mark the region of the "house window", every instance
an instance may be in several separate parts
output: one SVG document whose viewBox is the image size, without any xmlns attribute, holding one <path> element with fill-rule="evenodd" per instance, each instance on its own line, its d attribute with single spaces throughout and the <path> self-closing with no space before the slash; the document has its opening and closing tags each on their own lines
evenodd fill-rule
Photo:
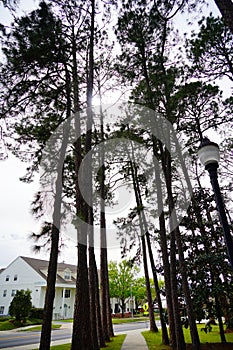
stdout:
<svg viewBox="0 0 233 350">
<path fill-rule="evenodd" d="M 10 280 L 10 276 L 8 275 L 7 274 L 5 281 L 9 281 Z"/>
<path fill-rule="evenodd" d="M 3 297 L 6 297 L 7 293 L 7 290 L 4 290 L 3 293 Z"/>
<path fill-rule="evenodd" d="M 70 290 L 67 289 L 66 288 L 64 297 L 66 298 L 70 298 Z M 63 296 L 63 290 L 62 292 L 62 298 Z"/>
<path fill-rule="evenodd" d="M 66 298 L 70 298 L 70 290 L 69 289 L 65 289 L 65 293 L 64 297 Z M 63 289 L 62 291 L 62 298 L 63 296 Z"/>
<path fill-rule="evenodd" d="M 65 293 L 65 298 L 70 298 L 70 290 L 67 290 L 66 288 Z"/>
<path fill-rule="evenodd" d="M 16 290 L 12 290 L 11 295 L 13 298 L 15 296 L 16 292 Z"/>
<path fill-rule="evenodd" d="M 0 315 L 3 315 L 4 313 L 4 306 L 0 306 Z"/>
<path fill-rule="evenodd" d="M 18 277 L 17 273 L 15 276 L 14 274 L 14 281 L 17 281 Z"/>
<path fill-rule="evenodd" d="M 71 272 L 67 270 L 64 272 L 64 279 L 66 280 L 70 280 L 71 278 Z"/>
</svg>

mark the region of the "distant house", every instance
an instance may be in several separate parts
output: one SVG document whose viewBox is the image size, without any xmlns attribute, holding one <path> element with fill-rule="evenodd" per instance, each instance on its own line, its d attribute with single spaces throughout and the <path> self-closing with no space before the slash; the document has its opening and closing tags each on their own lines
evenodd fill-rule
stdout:
<svg viewBox="0 0 233 350">
<path fill-rule="evenodd" d="M 48 267 L 48 261 L 41 260 L 32 258 L 19 256 L 4 269 L 0 269 L 0 315 L 8 315 L 10 304 L 17 290 L 31 290 L 32 301 L 32 305 L 37 308 L 43 308 L 44 306 L 45 293 L 46 289 L 46 279 Z M 73 316 L 75 296 L 76 278 L 76 273 L 77 269 L 75 265 L 72 265 L 63 263 L 59 263 L 57 269 L 56 288 L 53 312 L 53 319 L 66 318 L 72 318 Z"/>
</svg>

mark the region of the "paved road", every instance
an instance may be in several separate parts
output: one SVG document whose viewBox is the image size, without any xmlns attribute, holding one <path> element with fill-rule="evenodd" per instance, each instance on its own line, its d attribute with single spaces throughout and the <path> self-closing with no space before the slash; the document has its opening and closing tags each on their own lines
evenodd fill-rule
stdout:
<svg viewBox="0 0 233 350">
<path fill-rule="evenodd" d="M 19 331 L 21 332 L 13 331 L 8 331 L 6 332 L 0 332 L 0 349 L 4 349 L 11 347 L 19 347 L 25 345 L 34 344 L 38 344 L 40 340 L 40 332 L 33 332 Z M 52 330 L 52 341 L 60 340 L 64 339 L 64 343 L 70 341 L 72 332 L 72 324 L 59 322 L 62 323 L 62 329 Z M 144 329 L 149 327 L 149 321 L 145 321 L 143 322 L 137 322 L 114 325 L 114 333 L 122 333 L 138 329 Z"/>
</svg>

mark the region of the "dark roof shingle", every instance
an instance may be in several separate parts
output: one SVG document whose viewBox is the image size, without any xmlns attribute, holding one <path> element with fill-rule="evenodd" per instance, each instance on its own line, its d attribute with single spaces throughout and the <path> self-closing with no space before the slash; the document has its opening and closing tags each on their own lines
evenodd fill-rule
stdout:
<svg viewBox="0 0 233 350">
<path fill-rule="evenodd" d="M 46 279 L 46 275 L 41 271 L 43 270 L 48 270 L 48 268 L 49 262 L 45 260 L 35 259 L 36 258 L 25 257 L 21 256 L 22 259 L 27 263 L 38 273 L 43 277 L 42 278 Z M 59 273 L 61 271 L 65 271 L 63 270 L 67 269 L 71 270 L 71 273 L 76 275 L 77 267 L 74 265 L 63 263 L 58 263 L 57 268 L 57 275 L 56 282 L 59 283 L 65 283 L 70 284 L 70 283 L 74 284 L 75 282 L 75 280 L 72 276 L 71 280 L 67 280 L 61 277 Z"/>
</svg>

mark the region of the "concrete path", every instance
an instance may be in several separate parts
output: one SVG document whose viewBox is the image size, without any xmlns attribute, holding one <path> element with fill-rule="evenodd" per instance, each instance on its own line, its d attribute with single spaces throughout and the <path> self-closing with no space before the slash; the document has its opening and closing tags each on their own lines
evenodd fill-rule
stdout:
<svg viewBox="0 0 233 350">
<path fill-rule="evenodd" d="M 148 348 L 145 340 L 142 334 L 141 335 L 142 330 L 134 330 L 127 332 L 127 334 L 125 340 L 122 345 L 121 350 L 148 350 Z"/>
</svg>

